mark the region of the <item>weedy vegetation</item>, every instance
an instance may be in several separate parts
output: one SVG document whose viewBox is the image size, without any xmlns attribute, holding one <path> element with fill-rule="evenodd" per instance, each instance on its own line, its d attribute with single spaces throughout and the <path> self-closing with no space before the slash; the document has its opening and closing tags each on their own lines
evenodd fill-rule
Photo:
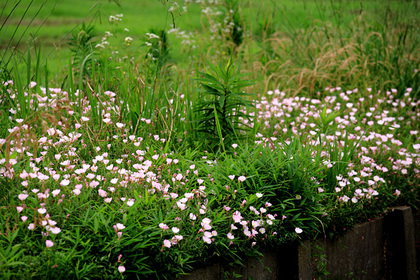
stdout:
<svg viewBox="0 0 420 280">
<path fill-rule="evenodd" d="M 306 239 L 335 238 L 356 224 L 384 215 L 392 206 L 407 205 L 418 211 L 420 195 L 420 147 L 419 12 L 418 1 L 316 1 L 156 1 L 98 1 L 90 8 L 85 1 L 66 2 L 8 1 L 1 5 L 0 32 L 0 273 L 1 279 L 174 279 L 211 263 L 221 263 L 226 267 L 243 265 L 247 257 L 259 257 L 267 248 Z M 322 252 L 313 252 L 319 276 L 329 275 Z"/>
</svg>

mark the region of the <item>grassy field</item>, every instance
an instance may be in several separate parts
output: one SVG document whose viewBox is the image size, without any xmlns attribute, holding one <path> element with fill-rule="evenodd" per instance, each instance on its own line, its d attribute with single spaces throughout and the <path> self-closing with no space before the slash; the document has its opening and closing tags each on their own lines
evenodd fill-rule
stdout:
<svg viewBox="0 0 420 280">
<path fill-rule="evenodd" d="M 242 265 L 247 257 L 258 257 L 263 251 L 282 244 L 317 238 L 334 238 L 358 223 L 383 215 L 393 206 L 408 205 L 417 211 L 420 204 L 420 152 L 419 1 L 267 1 L 157 1 L 120 1 L 119 5 L 111 1 L 22 1 L 1 1 L 0 53 L 0 279 L 174 279 L 211 263 L 222 263 L 225 268 Z M 314 276 L 329 279 L 324 264 L 313 259 Z"/>
<path fill-rule="evenodd" d="M 316 1 L 300 0 L 298 1 L 248 1 L 240 4 L 239 11 L 243 27 L 248 34 L 242 51 L 249 53 L 249 60 L 266 51 L 266 57 L 261 61 L 254 60 L 251 64 L 262 62 L 261 68 L 268 77 L 275 72 L 281 72 L 288 80 L 299 73 L 314 69 L 313 61 L 317 58 L 322 59 L 326 54 L 320 49 L 313 49 L 310 45 L 324 46 L 338 44 L 348 57 L 364 54 L 378 64 L 382 63 L 383 55 L 397 55 L 399 46 L 405 48 L 404 53 L 408 53 L 415 66 L 418 55 L 417 45 L 420 40 L 419 29 L 418 5 L 417 1 L 406 1 L 402 3 L 398 1 L 370 1 L 365 3 L 358 1 Z M 26 1 L 20 1 L 13 13 L 14 2 L 8 1 L 2 4 L 2 21 L 4 25 L 1 31 L 0 48 L 15 47 L 21 52 L 25 52 L 28 40 L 34 36 L 37 45 L 41 45 L 42 61 L 48 60 L 50 73 L 61 73 L 67 68 L 69 53 L 68 40 L 83 22 L 89 25 L 94 25 L 98 41 L 105 31 L 121 31 L 125 28 L 130 30 L 128 34 L 134 39 L 131 47 L 138 48 L 144 46 L 145 35 L 151 28 L 169 30 L 174 21 L 177 28 L 186 32 L 199 33 L 204 36 L 199 40 L 208 41 L 211 36 L 207 33 L 210 27 L 205 15 L 202 11 L 206 8 L 206 4 L 190 2 L 184 5 L 181 1 L 173 12 L 174 18 L 167 11 L 172 6 L 170 2 L 163 4 L 159 1 L 121 1 L 120 6 L 111 1 Z M 189 60 L 181 39 L 168 35 L 171 48 L 171 61 L 183 70 L 185 62 Z M 360 45 L 370 38 L 372 42 L 360 54 L 344 48 L 352 44 Z M 108 20 L 110 15 L 123 14 L 123 21 L 118 27 L 111 25 Z M 381 49 L 387 46 L 391 49 L 382 54 L 375 53 L 375 48 Z M 277 74 L 272 77 L 274 87 L 278 87 Z M 292 69 L 284 64 L 291 62 L 298 69 Z M 63 80 L 62 76 L 56 76 L 51 81 Z M 323 64 L 328 64 L 331 59 L 326 58 Z M 267 62 L 272 60 L 276 61 L 267 67 Z M 32 52 L 35 52 L 33 44 L 30 44 Z M 402 39 L 409 41 L 408 46 Z M 268 69 L 274 64 L 274 70 Z M 184 12 L 183 7 L 186 7 L 188 12 Z M 5 20 L 10 13 L 9 21 Z M 363 56 L 355 59 L 365 59 Z"/>
</svg>

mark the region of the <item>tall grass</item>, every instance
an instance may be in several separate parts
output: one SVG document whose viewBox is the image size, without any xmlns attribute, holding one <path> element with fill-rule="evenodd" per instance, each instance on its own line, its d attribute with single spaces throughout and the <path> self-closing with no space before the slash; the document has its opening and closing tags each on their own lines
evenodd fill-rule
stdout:
<svg viewBox="0 0 420 280">
<path fill-rule="evenodd" d="M 320 10 L 330 10 L 332 22 L 326 18 L 327 12 L 319 13 L 325 15 L 322 21 L 314 17 L 311 24 L 306 26 L 298 23 L 293 18 L 293 12 L 280 6 L 275 15 L 282 18 L 277 25 L 277 31 L 273 32 L 271 26 L 270 37 L 261 42 L 262 46 L 259 60 L 255 62 L 254 66 L 263 71 L 265 78 L 265 90 L 281 85 L 287 88 L 291 94 L 303 92 L 313 95 L 332 85 L 346 87 L 350 85 L 362 89 L 371 87 L 386 91 L 394 87 L 400 91 L 410 86 L 414 88 L 417 96 L 419 89 L 419 76 L 417 71 L 419 64 L 419 50 L 418 45 L 420 38 L 416 29 L 418 18 L 414 16 L 418 8 L 415 1 L 409 1 L 400 5 L 390 2 L 385 5 L 370 2 L 366 8 L 362 5 L 348 18 L 352 3 L 345 1 L 334 2 L 310 1 L 304 1 L 309 4 L 314 5 Z M 275 22 L 275 16 L 268 14 L 267 23 Z"/>
</svg>

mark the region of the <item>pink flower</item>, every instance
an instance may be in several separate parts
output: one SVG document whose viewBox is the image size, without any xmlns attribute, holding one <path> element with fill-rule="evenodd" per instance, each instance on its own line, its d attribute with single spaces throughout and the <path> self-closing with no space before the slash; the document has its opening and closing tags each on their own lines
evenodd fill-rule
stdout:
<svg viewBox="0 0 420 280">
<path fill-rule="evenodd" d="M 232 239 L 234 239 L 234 235 L 233 234 L 229 232 L 227 235 L 228 239 L 234 240 Z"/>
<path fill-rule="evenodd" d="M 98 193 L 101 197 L 107 197 L 107 192 L 102 189 L 100 189 L 99 188 Z"/>
<path fill-rule="evenodd" d="M 190 212 L 189 217 L 191 220 L 196 220 L 197 217 L 195 217 L 197 216 L 192 213 L 191 214 Z"/>
<path fill-rule="evenodd" d="M 118 270 L 120 274 L 121 273 L 125 272 L 126 268 L 123 266 L 118 266 Z"/>
<path fill-rule="evenodd" d="M 53 234 L 57 234 L 61 232 L 61 229 L 57 227 L 55 227 L 51 229 L 51 231 Z"/>
<path fill-rule="evenodd" d="M 166 225 L 167 224 L 162 223 L 160 223 L 159 226 L 161 229 L 165 231 L 166 230 L 170 228 Z"/>
<path fill-rule="evenodd" d="M 235 211 L 232 217 L 235 223 L 239 223 L 241 221 L 242 217 L 240 212 L 239 211 Z"/>
<path fill-rule="evenodd" d="M 62 190 L 57 189 L 53 191 L 52 192 L 53 197 L 57 196 L 61 191 Z"/>
<path fill-rule="evenodd" d="M 207 236 L 203 236 L 203 241 L 208 244 L 211 244 L 212 243 L 211 238 Z"/>
<path fill-rule="evenodd" d="M 201 223 L 201 226 L 206 230 L 210 230 L 212 227 L 210 225 L 211 220 L 208 218 L 204 218 Z"/>
<path fill-rule="evenodd" d="M 181 235 L 175 235 L 174 238 L 178 241 L 182 240 L 183 238 L 183 236 Z"/>
<path fill-rule="evenodd" d="M 183 203 L 181 202 L 183 201 L 178 201 L 177 204 L 178 208 L 182 209 L 180 210 L 185 210 L 186 209 L 186 205 Z"/>
<path fill-rule="evenodd" d="M 74 189 L 72 192 L 77 196 L 81 193 L 80 189 Z"/>
<path fill-rule="evenodd" d="M 171 241 L 167 240 L 164 240 L 163 245 L 165 247 L 170 248 L 171 246 Z"/>
<path fill-rule="evenodd" d="M 28 196 L 27 194 L 19 194 L 18 197 L 21 201 L 25 200 Z"/>
<path fill-rule="evenodd" d="M 46 245 L 48 248 L 53 246 L 55 244 L 50 240 L 46 240 Z"/>
<path fill-rule="evenodd" d="M 118 179 L 116 178 L 114 178 L 110 180 L 111 185 L 112 184 L 116 184 L 118 181 Z"/>
<path fill-rule="evenodd" d="M 194 196 L 194 194 L 192 193 L 185 193 L 184 196 L 188 199 L 195 197 Z"/>
</svg>

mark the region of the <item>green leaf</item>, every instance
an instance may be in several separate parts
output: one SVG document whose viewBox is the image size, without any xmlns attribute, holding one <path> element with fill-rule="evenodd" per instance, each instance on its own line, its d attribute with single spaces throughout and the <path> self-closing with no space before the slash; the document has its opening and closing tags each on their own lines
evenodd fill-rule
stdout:
<svg viewBox="0 0 420 280">
<path fill-rule="evenodd" d="M 225 96 L 222 95 L 219 100 L 219 106 L 222 107 L 225 105 Z"/>
</svg>

